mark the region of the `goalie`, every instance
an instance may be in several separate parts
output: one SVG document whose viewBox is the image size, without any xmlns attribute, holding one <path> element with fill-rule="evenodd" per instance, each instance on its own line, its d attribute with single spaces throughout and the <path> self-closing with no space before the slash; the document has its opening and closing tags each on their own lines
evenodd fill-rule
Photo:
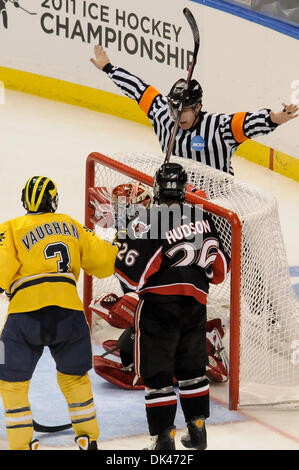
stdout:
<svg viewBox="0 0 299 470">
<path fill-rule="evenodd" d="M 114 293 L 105 294 L 93 299 L 90 305 L 91 310 L 113 327 L 125 330 L 120 336 L 118 340 L 107 340 L 102 344 L 106 351 L 103 355 L 94 357 L 94 368 L 97 374 L 112 383 L 126 389 L 140 390 L 144 388 L 143 380 L 136 377 L 133 369 L 134 333 L 134 316 L 138 300 L 138 294 L 128 291 L 127 287 L 121 282 L 122 290 L 126 293 L 121 298 Z M 141 182 L 128 182 L 115 187 L 106 201 L 110 200 L 111 212 L 109 218 L 114 220 L 114 225 L 120 230 L 125 229 L 131 220 L 136 216 L 139 207 L 148 208 L 152 205 L 153 199 L 150 189 Z M 209 363 L 206 370 L 208 379 L 213 382 L 224 382 L 228 380 L 228 360 L 222 342 L 225 331 L 220 319 L 214 319 L 207 322 L 207 344 Z M 117 357 L 117 361 L 105 358 L 111 354 Z M 196 191 L 196 189 L 189 184 L 187 190 Z M 199 191 L 200 196 L 204 197 L 203 191 Z M 107 212 L 104 219 L 107 220 Z M 98 201 L 102 204 L 102 199 Z"/>
<path fill-rule="evenodd" d="M 94 355 L 94 366 L 95 372 L 109 382 L 125 389 L 138 390 L 144 389 L 144 385 L 141 379 L 136 377 L 133 366 L 134 346 L 134 316 L 138 301 L 137 293 L 131 292 L 120 297 L 113 293 L 105 294 L 93 299 L 90 305 L 91 310 L 98 316 L 106 321 L 110 326 L 124 330 L 117 340 L 110 340 L 104 341 L 103 346 L 106 352 L 102 356 Z M 225 331 L 221 319 L 217 318 L 208 321 L 206 325 L 206 337 L 209 363 L 206 369 L 206 375 L 211 382 L 217 382 L 219 383 L 228 381 L 228 369 L 229 371 L 228 359 L 222 341 Z M 117 357 L 117 360 L 107 359 L 106 355 L 113 355 Z"/>
<path fill-rule="evenodd" d="M 125 229 L 129 222 L 137 215 L 138 207 L 149 208 L 152 202 L 152 195 L 149 187 L 138 181 L 133 181 L 117 185 L 117 186 L 110 190 L 106 187 L 97 187 L 91 188 L 90 193 L 89 206 L 92 211 L 90 218 L 92 223 L 103 229 L 110 229 L 119 232 Z"/>
</svg>

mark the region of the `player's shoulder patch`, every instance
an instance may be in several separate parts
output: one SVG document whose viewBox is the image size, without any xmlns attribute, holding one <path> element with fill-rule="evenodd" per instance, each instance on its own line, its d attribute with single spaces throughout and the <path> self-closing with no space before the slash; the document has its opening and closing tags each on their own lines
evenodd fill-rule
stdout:
<svg viewBox="0 0 299 470">
<path fill-rule="evenodd" d="M 139 238 L 139 239 L 143 237 L 143 235 L 149 232 L 151 225 L 145 223 L 137 217 L 131 222 L 130 227 L 132 231 L 132 233 L 135 238 Z"/>
</svg>

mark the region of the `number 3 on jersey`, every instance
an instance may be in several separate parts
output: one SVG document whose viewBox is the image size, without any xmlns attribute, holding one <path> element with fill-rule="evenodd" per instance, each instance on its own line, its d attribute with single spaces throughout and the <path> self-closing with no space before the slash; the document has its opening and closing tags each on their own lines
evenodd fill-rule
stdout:
<svg viewBox="0 0 299 470">
<path fill-rule="evenodd" d="M 68 246 L 61 242 L 57 243 L 54 243 L 48 244 L 44 250 L 44 254 L 46 259 L 50 259 L 55 258 L 59 255 L 59 259 L 57 262 L 57 271 L 60 272 L 68 272 L 70 268 L 70 256 Z"/>
</svg>

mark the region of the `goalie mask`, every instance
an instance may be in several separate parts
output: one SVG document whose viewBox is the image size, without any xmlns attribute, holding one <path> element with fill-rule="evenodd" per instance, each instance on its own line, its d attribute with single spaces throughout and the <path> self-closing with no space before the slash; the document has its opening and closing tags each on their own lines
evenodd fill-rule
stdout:
<svg viewBox="0 0 299 470">
<path fill-rule="evenodd" d="M 140 182 L 132 183 L 121 184 L 115 187 L 112 192 L 112 199 L 113 207 L 117 215 L 119 212 L 119 208 L 127 210 L 129 216 L 133 217 L 138 209 L 138 206 L 142 206 L 145 208 L 149 208 L 152 203 L 152 197 L 150 189 L 147 186 Z"/>
<path fill-rule="evenodd" d="M 158 169 L 155 175 L 154 182 L 154 197 L 155 201 L 159 203 L 161 199 L 161 197 L 165 199 L 173 199 L 181 202 L 185 200 L 185 196 L 187 185 L 187 174 L 183 167 L 176 163 L 165 163 Z"/>
<path fill-rule="evenodd" d="M 183 99 L 184 93 L 187 86 L 187 82 L 183 79 L 179 79 L 173 86 L 170 91 L 167 97 L 168 101 L 168 107 L 170 116 L 175 120 L 177 115 L 178 110 Z M 186 92 L 185 99 L 183 107 L 191 107 L 195 111 L 198 105 L 198 104 L 202 104 L 202 98 L 203 92 L 201 86 L 197 81 L 193 79 L 190 82 Z"/>
<path fill-rule="evenodd" d="M 50 179 L 46 177 L 42 176 L 32 176 L 26 183 L 22 191 L 22 195 L 21 199 L 24 207 L 29 213 L 46 212 L 56 212 L 58 205 L 58 196 L 56 184 Z"/>
</svg>

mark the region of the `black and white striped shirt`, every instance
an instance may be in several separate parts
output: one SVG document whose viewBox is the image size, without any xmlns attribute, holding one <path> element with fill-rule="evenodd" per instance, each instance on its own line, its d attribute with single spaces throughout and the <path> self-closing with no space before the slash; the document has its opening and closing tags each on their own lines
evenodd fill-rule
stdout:
<svg viewBox="0 0 299 470">
<path fill-rule="evenodd" d="M 249 139 L 272 132 L 278 126 L 270 120 L 270 109 L 263 109 L 253 113 L 245 112 L 230 114 L 210 114 L 206 112 L 200 112 L 199 121 L 195 126 L 187 130 L 179 128 L 174 143 L 172 154 L 180 157 L 192 159 L 228 173 L 234 174 L 231 164 L 232 155 L 240 144 Z M 135 100 L 147 115 L 151 122 L 158 138 L 163 152 L 166 153 L 174 125 L 174 121 L 168 112 L 167 97 L 162 95 L 153 87 L 147 84 L 143 80 L 121 68 L 108 64 L 103 69 L 127 97 Z"/>
</svg>

